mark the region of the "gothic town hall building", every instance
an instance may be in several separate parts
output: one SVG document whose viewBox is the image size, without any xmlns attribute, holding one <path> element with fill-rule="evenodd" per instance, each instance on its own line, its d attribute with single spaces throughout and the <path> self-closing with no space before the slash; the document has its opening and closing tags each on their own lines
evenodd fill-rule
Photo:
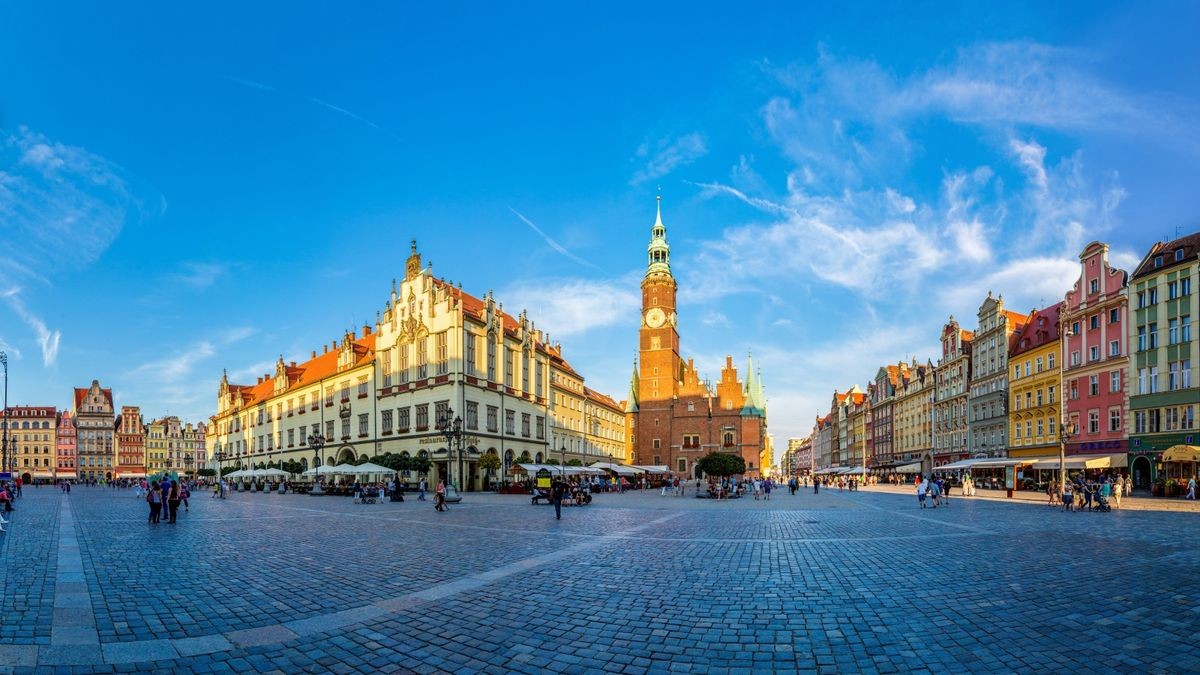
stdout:
<svg viewBox="0 0 1200 675">
<path fill-rule="evenodd" d="M 700 477 L 696 462 L 711 451 L 736 453 L 744 459 L 748 476 L 761 475 L 760 459 L 767 441 L 765 399 L 759 374 L 754 373 L 752 361 L 748 360 L 745 381 L 740 381 L 731 357 L 727 356 L 715 389 L 698 375 L 693 359 L 683 360 L 680 355 L 677 308 L 677 283 L 670 266 L 670 252 L 662 219 L 660 195 L 657 214 L 648 248 L 648 267 L 642 283 L 642 318 L 639 333 L 638 359 L 632 379 L 627 404 L 634 465 L 666 465 L 680 477 Z"/>
</svg>

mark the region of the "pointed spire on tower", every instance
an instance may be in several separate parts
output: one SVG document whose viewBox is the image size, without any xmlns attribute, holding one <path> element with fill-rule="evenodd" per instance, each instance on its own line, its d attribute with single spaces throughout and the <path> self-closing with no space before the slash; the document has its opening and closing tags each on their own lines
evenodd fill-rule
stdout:
<svg viewBox="0 0 1200 675">
<path fill-rule="evenodd" d="M 633 366 L 633 370 L 630 383 L 630 388 L 627 397 L 625 412 L 638 412 L 638 406 L 639 390 L 638 386 L 639 376 L 636 359 Z"/>
<path fill-rule="evenodd" d="M 655 274 L 663 274 L 670 275 L 669 255 L 670 251 L 666 236 L 665 228 L 661 216 L 661 193 L 656 196 L 656 220 L 652 230 L 652 236 L 647 249 L 648 255 L 648 263 L 647 276 Z"/>
</svg>

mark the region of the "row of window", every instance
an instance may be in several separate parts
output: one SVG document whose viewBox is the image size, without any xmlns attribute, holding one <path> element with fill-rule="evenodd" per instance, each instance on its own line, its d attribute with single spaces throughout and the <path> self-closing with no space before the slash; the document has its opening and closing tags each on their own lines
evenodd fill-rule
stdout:
<svg viewBox="0 0 1200 675">
<path fill-rule="evenodd" d="M 1191 315 L 1168 319 L 1168 345 L 1190 342 L 1192 333 L 1191 328 Z M 1137 327 L 1137 351 L 1143 351 L 1150 349 L 1155 349 L 1159 346 L 1158 335 L 1158 322 L 1151 322 Z"/>
<path fill-rule="evenodd" d="M 1196 428 L 1195 405 L 1190 404 L 1186 405 L 1173 406 L 1157 409 L 1142 410 L 1134 411 L 1134 433 L 1156 433 L 1162 431 L 1169 431 L 1190 430 Z"/>
<path fill-rule="evenodd" d="M 422 432 L 430 430 L 430 404 L 415 405 L 381 411 L 381 434 L 388 435 L 395 433 Z M 261 434 L 245 445 L 243 439 L 231 439 L 232 451 L 237 454 L 268 452 L 284 448 L 283 429 L 270 434 Z M 352 437 L 352 419 L 348 417 L 340 419 L 340 428 L 335 420 L 325 420 L 324 436 L 327 442 L 337 439 L 347 440 Z M 307 427 L 303 426 L 286 430 L 286 447 L 307 446 L 306 430 L 311 429 L 311 435 L 317 435 L 322 431 L 319 422 Z M 545 439 L 545 418 L 541 416 L 534 417 L 529 413 L 521 413 L 521 436 L 530 438 L 535 424 L 536 438 Z M 465 431 L 478 430 L 478 403 L 467 400 L 463 424 Z M 370 414 L 363 413 L 357 416 L 357 434 L 360 439 L 370 436 Z M 487 406 L 487 430 L 494 433 L 498 431 L 498 406 Z M 433 429 L 445 417 L 449 408 L 448 401 L 434 403 Z M 516 411 L 505 410 L 505 434 L 516 435 Z M 340 430 L 340 437 L 334 434 Z"/>
<path fill-rule="evenodd" d="M 1167 382 L 1167 391 L 1174 391 L 1192 387 L 1192 381 L 1190 363 L 1190 358 L 1168 363 Z M 1138 394 L 1152 394 L 1160 391 L 1161 380 L 1158 365 L 1138 370 Z"/>
<path fill-rule="evenodd" d="M 1167 299 L 1171 300 L 1191 294 L 1191 281 L 1189 277 L 1185 277 L 1177 280 L 1167 282 Z M 1136 293 L 1137 308 L 1141 309 L 1158 303 L 1158 287 L 1154 286 Z"/>
<path fill-rule="evenodd" d="M 1097 345 L 1088 346 L 1088 362 L 1098 362 L 1101 358 L 1101 347 Z M 1108 356 L 1111 358 L 1121 356 L 1121 346 L 1119 340 L 1111 340 L 1109 344 Z M 1073 350 L 1070 356 L 1070 367 L 1076 367 L 1081 365 L 1081 353 L 1077 350 Z"/>
<path fill-rule="evenodd" d="M 1028 359 L 1024 361 L 1024 376 L 1028 377 L 1036 373 L 1040 373 L 1044 370 L 1055 370 L 1055 355 L 1052 351 L 1043 361 L 1043 357 L 1037 357 L 1032 361 Z M 1013 365 L 1013 379 L 1016 380 L 1022 378 L 1022 364 Z M 1042 367 L 1045 362 L 1045 368 Z"/>
<path fill-rule="evenodd" d="M 52 428 L 50 422 L 46 421 L 39 422 L 35 421 L 31 422 L 27 420 L 18 423 L 16 420 L 8 421 L 7 428 L 10 431 L 18 429 L 48 429 Z M 4 415 L 0 414 L 0 420 L 3 420 Z M 0 426 L 4 425 L 0 422 Z"/>
</svg>

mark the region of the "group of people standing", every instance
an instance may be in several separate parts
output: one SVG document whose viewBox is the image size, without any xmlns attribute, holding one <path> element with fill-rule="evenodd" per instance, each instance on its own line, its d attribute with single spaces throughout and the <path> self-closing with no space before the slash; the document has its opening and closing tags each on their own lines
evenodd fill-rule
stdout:
<svg viewBox="0 0 1200 675">
<path fill-rule="evenodd" d="M 1105 476 L 1097 480 L 1089 479 L 1081 473 L 1072 480 L 1068 480 L 1060 486 L 1059 481 L 1051 481 L 1047 488 L 1049 506 L 1058 505 L 1061 511 L 1080 511 L 1109 510 L 1109 498 L 1119 510 L 1122 496 L 1130 494 L 1132 483 L 1128 476 Z"/>
<path fill-rule="evenodd" d="M 927 501 L 932 502 L 932 509 L 941 506 L 949 507 L 949 492 L 950 486 L 949 482 L 940 477 L 932 479 L 922 476 L 920 482 L 917 483 L 917 496 L 920 509 L 927 508 Z"/>
<path fill-rule="evenodd" d="M 179 507 L 182 503 L 186 512 L 190 510 L 189 504 L 190 492 L 189 487 L 178 479 L 172 479 L 165 475 L 161 481 L 156 480 L 147 484 L 143 480 L 137 487 L 137 492 L 139 496 L 145 491 L 145 499 L 149 507 L 148 524 L 159 524 L 165 516 L 169 524 L 176 524 Z"/>
</svg>

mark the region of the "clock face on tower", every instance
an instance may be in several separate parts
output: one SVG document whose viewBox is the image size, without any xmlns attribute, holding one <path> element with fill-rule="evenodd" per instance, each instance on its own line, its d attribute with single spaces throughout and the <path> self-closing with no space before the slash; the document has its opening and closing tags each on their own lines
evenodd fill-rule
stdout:
<svg viewBox="0 0 1200 675">
<path fill-rule="evenodd" d="M 666 322 L 666 316 L 662 309 L 655 307 L 657 308 L 652 308 L 646 312 L 645 317 L 646 324 L 652 328 L 659 328 Z"/>
</svg>

